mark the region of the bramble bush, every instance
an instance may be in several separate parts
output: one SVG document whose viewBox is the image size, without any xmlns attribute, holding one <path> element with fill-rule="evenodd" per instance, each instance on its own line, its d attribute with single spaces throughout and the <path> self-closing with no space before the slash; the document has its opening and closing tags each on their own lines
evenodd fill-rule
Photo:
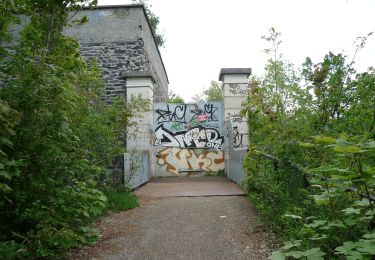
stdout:
<svg viewBox="0 0 375 260">
<path fill-rule="evenodd" d="M 265 50 L 272 57 L 267 63 L 264 77 L 253 77 L 249 84 L 249 99 L 242 112 L 248 115 L 250 148 L 244 164 L 247 173 L 246 188 L 250 198 L 260 211 L 265 226 L 277 234 L 284 244 L 280 249 L 272 254 L 271 259 L 371 259 L 375 254 L 375 208 L 375 69 L 370 67 L 366 72 L 358 73 L 353 68 L 355 57 L 347 64 L 345 55 L 328 53 L 322 62 L 314 64 L 308 57 L 301 70 L 296 71 L 289 62 L 284 61 L 279 51 L 281 35 L 272 28 L 268 37 L 263 37 L 272 47 Z M 356 53 L 363 47 L 371 33 L 366 36 L 358 38 Z"/>
<path fill-rule="evenodd" d="M 107 179 L 113 158 L 124 153 L 123 138 L 125 134 L 124 130 L 131 123 L 130 118 L 148 105 L 139 97 L 133 97 L 133 102 L 126 104 L 124 98 L 119 98 L 110 105 L 104 103 L 101 98 L 104 90 L 98 66 L 93 62 L 87 65 L 78 52 L 78 42 L 63 35 L 61 30 L 71 22 L 85 22 L 81 21 L 69 21 L 68 12 L 80 9 L 85 4 L 95 5 L 96 1 L 59 0 L 27 1 L 19 0 L 15 1 L 7 0 L 0 3 L 0 58 L 0 221 L 0 259 L 43 258 L 58 258 L 68 248 L 91 244 L 96 241 L 98 234 L 92 223 L 108 209 L 107 198 L 100 188 Z M 16 14 L 27 15 L 31 21 L 24 27 L 16 44 L 10 42 L 9 26 L 17 22 Z"/>
</svg>

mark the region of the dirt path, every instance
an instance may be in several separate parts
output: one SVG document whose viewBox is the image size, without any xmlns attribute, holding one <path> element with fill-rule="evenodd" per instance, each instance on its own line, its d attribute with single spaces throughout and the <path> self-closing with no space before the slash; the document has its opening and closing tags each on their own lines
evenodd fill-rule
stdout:
<svg viewBox="0 0 375 260">
<path fill-rule="evenodd" d="M 140 200 L 141 206 L 135 209 L 120 213 L 112 214 L 101 221 L 102 237 L 96 246 L 81 251 L 72 259 L 213 259 L 266 259 L 270 252 L 266 242 L 270 240 L 265 232 L 259 231 L 259 224 L 255 210 L 245 196 L 217 196 L 175 197 L 148 197 L 142 196 Z"/>
</svg>

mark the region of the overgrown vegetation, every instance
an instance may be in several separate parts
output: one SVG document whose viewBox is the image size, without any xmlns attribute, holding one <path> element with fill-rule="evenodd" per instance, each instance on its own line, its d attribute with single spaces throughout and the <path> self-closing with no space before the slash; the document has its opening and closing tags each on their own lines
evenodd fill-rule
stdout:
<svg viewBox="0 0 375 260">
<path fill-rule="evenodd" d="M 168 103 L 182 104 L 186 103 L 185 101 L 182 97 L 170 90 L 169 92 L 169 96 L 167 102 Z"/>
<path fill-rule="evenodd" d="M 57 258 L 65 249 L 95 243 L 98 233 L 91 223 L 107 209 L 107 194 L 111 202 L 120 199 L 110 191 L 103 193 L 98 187 L 98 183 L 111 185 L 109 168 L 115 156 L 122 155 L 124 151 L 123 140 L 126 128 L 135 112 L 139 113 L 146 105 L 145 101 L 135 96 L 133 102 L 126 104 L 124 98 L 117 98 L 110 107 L 101 100 L 103 89 L 98 68 L 95 63 L 86 64 L 78 53 L 78 45 L 76 41 L 63 35 L 62 30 L 70 22 L 81 23 L 86 21 L 69 21 L 68 12 L 80 9 L 83 4 L 95 5 L 97 1 L 57 0 L 30 1 L 22 0 L 8 0 L 0 2 L 0 56 L 0 194 L 0 259 L 38 258 Z M 29 16 L 30 21 L 22 30 L 16 45 L 10 44 L 5 48 L 11 37 L 8 31 L 10 25 L 17 21 L 16 14 Z M 109 209 L 131 208 L 136 205 L 135 199 L 126 197 L 133 204 L 118 206 L 116 202 Z"/>
<path fill-rule="evenodd" d="M 135 208 L 139 205 L 137 197 L 129 192 L 127 189 L 123 189 L 119 188 L 117 189 L 113 189 L 112 187 L 108 189 L 104 189 L 104 193 L 108 200 L 107 206 L 107 210 L 117 212 Z"/>
<path fill-rule="evenodd" d="M 276 233 L 284 241 L 284 245 L 280 250 L 273 253 L 271 259 L 371 259 L 375 254 L 375 140 L 375 69 L 370 67 L 366 72 L 358 73 L 353 67 L 355 57 L 349 60 L 342 54 L 328 53 L 320 63 L 314 63 L 308 57 L 300 70 L 295 70 L 292 65 L 285 61 L 280 53 L 280 34 L 272 28 L 268 37 L 263 37 L 271 47 L 265 50 L 271 57 L 266 65 L 264 77 L 253 77 L 249 85 L 249 98 L 243 112 L 248 114 L 249 122 L 250 148 L 245 164 L 248 175 L 246 187 L 250 197 L 260 211 L 265 225 Z M 363 48 L 368 36 L 358 38 L 356 53 Z"/>
<path fill-rule="evenodd" d="M 215 102 L 215 101 L 219 102 L 223 101 L 223 96 L 222 89 L 219 82 L 213 80 L 210 82 L 210 86 L 202 92 L 193 96 L 192 98 L 194 102 L 204 101 L 205 102 Z"/>
<path fill-rule="evenodd" d="M 143 4 L 144 8 L 145 8 L 146 14 L 150 23 L 151 28 L 155 36 L 155 40 L 158 47 L 164 47 L 165 42 L 165 38 L 164 34 L 161 33 L 160 30 L 159 26 L 160 20 L 159 16 L 156 15 L 151 9 L 152 9 L 152 5 L 148 3 L 148 0 L 136 0 L 135 3 L 142 4 Z"/>
</svg>

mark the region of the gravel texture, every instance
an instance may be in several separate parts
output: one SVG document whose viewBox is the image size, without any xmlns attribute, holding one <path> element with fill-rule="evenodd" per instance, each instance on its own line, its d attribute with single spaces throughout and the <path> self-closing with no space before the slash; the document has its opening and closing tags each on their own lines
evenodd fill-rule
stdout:
<svg viewBox="0 0 375 260">
<path fill-rule="evenodd" d="M 254 208 L 245 196 L 212 196 L 208 197 L 168 197 L 162 198 L 140 197 L 141 206 L 135 209 L 119 213 L 115 213 L 101 220 L 99 224 L 102 232 L 100 240 L 96 246 L 83 249 L 71 255 L 71 259 L 212 259 L 266 259 L 270 252 L 269 243 L 274 239 L 262 230 Z"/>
</svg>

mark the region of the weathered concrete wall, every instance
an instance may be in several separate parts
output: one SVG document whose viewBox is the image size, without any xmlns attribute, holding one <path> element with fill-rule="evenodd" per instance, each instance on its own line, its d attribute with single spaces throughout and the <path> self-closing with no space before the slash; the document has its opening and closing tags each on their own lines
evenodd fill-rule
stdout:
<svg viewBox="0 0 375 260">
<path fill-rule="evenodd" d="M 141 16 L 141 22 L 143 31 L 142 37 L 144 40 L 144 47 L 147 58 L 151 61 L 148 68 L 154 75 L 155 84 L 154 93 L 154 98 L 155 102 L 162 102 L 168 100 L 168 79 L 164 64 L 163 65 L 163 60 L 159 58 L 160 54 L 159 50 L 153 38 L 153 33 L 152 35 L 151 29 L 148 25 L 148 22 L 145 16 Z"/>
<path fill-rule="evenodd" d="M 164 65 L 146 16 L 143 6 L 139 5 L 125 5 L 123 6 L 105 6 L 94 9 L 87 9 L 79 11 L 73 19 L 79 19 L 86 15 L 89 19 L 88 23 L 67 28 L 64 33 L 77 39 L 80 44 L 80 51 L 83 57 L 88 60 L 95 59 L 98 63 L 101 69 L 103 78 L 106 88 L 105 98 L 109 101 L 118 95 L 126 95 L 126 81 L 121 76 L 123 72 L 132 71 L 149 71 L 153 73 L 153 77 L 155 81 L 153 97 L 155 101 L 164 101 L 168 95 L 168 80 Z"/>
<path fill-rule="evenodd" d="M 233 128 L 227 131 L 233 131 L 234 135 L 233 135 L 234 149 L 235 150 L 247 149 L 249 145 L 248 140 L 248 131 L 247 118 L 241 117 L 240 112 L 242 108 L 242 104 L 246 102 L 247 96 L 248 82 L 248 78 L 251 73 L 251 68 L 229 68 L 220 70 L 219 80 L 222 81 L 223 94 L 224 98 L 224 116 L 226 121 L 229 120 L 231 121 L 230 127 Z M 229 146 L 228 142 L 226 146 Z"/>
<path fill-rule="evenodd" d="M 105 99 L 109 101 L 118 96 L 125 96 L 128 103 L 133 95 L 140 95 L 150 102 L 150 111 L 144 113 L 131 121 L 138 123 L 137 127 L 128 127 L 126 144 L 128 151 L 135 151 L 147 155 L 149 164 L 144 166 L 149 176 L 153 175 L 155 159 L 153 155 L 152 142 L 152 102 L 162 102 L 168 98 L 168 80 L 165 68 L 159 50 L 147 19 L 144 7 L 140 5 L 127 5 L 125 6 L 113 6 L 101 7 L 91 10 L 83 10 L 78 12 L 75 18 L 86 16 L 89 18 L 89 22 L 83 25 L 71 27 L 65 30 L 66 34 L 75 38 L 79 41 L 81 54 L 87 60 L 95 59 L 100 67 L 106 90 Z"/>
<path fill-rule="evenodd" d="M 140 30 L 142 11 L 142 7 L 118 6 L 120 7 L 100 7 L 93 9 L 88 9 L 80 10 L 72 19 L 79 19 L 85 16 L 88 17 L 89 21 L 82 25 L 73 26 L 66 29 L 65 33 L 76 38 L 81 43 L 100 43 L 133 41 L 137 40 Z"/>
</svg>

